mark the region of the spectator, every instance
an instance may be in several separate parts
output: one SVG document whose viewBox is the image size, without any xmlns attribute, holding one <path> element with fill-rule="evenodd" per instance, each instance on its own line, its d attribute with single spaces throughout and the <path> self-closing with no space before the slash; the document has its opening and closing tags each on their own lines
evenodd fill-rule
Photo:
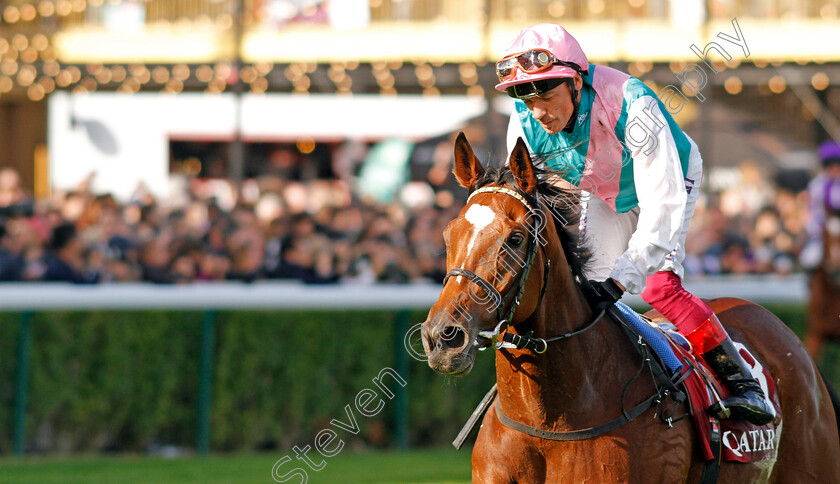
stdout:
<svg viewBox="0 0 840 484">
<path fill-rule="evenodd" d="M 74 225 L 70 223 L 64 223 L 53 229 L 52 237 L 49 244 L 50 250 L 46 258 L 46 269 L 44 275 L 44 280 L 49 281 L 80 283 L 97 283 L 100 275 L 94 271 L 85 270 L 85 264 L 84 249 L 78 236 Z"/>
<path fill-rule="evenodd" d="M 19 251 L 14 245 L 16 240 L 7 234 L 7 230 L 4 226 L 0 226 L 0 281 L 21 281 L 23 276 L 24 262 Z"/>
<path fill-rule="evenodd" d="M 823 227 L 829 215 L 840 213 L 840 143 L 833 141 L 827 141 L 820 146 L 818 154 L 822 164 L 822 172 L 811 181 L 808 187 L 808 192 L 810 200 L 810 215 L 807 227 L 808 241 L 802 252 L 801 259 L 803 266 L 809 269 L 813 269 L 822 261 L 823 253 L 822 241 Z"/>
<path fill-rule="evenodd" d="M 0 216 L 10 216 L 28 214 L 33 211 L 33 201 L 31 197 L 22 186 L 19 173 L 14 168 L 2 168 L 0 171 Z"/>
<path fill-rule="evenodd" d="M 160 284 L 166 284 L 175 282 L 175 279 L 168 269 L 170 258 L 168 244 L 161 238 L 156 238 L 145 243 L 140 253 L 140 261 L 142 268 L 142 281 Z"/>
<path fill-rule="evenodd" d="M 281 261 L 273 277 L 280 279 L 295 279 L 312 284 L 319 284 L 335 282 L 334 274 L 324 273 L 324 266 L 315 267 L 320 255 L 313 245 L 314 238 L 307 239 L 299 237 L 295 237 L 284 243 L 281 253 Z"/>
</svg>

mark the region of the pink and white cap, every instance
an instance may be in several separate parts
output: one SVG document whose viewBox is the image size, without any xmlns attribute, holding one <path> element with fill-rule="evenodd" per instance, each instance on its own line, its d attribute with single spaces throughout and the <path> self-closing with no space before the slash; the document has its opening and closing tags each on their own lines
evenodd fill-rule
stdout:
<svg viewBox="0 0 840 484">
<path fill-rule="evenodd" d="M 574 37 L 558 24 L 544 23 L 520 30 L 518 34 L 504 52 L 502 59 L 536 49 L 548 50 L 558 60 L 577 64 L 583 71 L 588 70 L 589 66 L 587 57 Z M 572 67 L 556 65 L 550 69 L 534 74 L 528 74 L 517 68 L 515 72 L 515 76 L 496 85 L 495 89 L 504 93 L 509 86 L 527 82 L 531 82 L 545 79 L 574 77 L 577 73 Z"/>
</svg>

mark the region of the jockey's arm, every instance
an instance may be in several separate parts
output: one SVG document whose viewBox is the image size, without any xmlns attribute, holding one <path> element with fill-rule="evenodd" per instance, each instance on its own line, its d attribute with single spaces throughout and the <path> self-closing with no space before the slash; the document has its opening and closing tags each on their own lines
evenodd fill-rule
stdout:
<svg viewBox="0 0 840 484">
<path fill-rule="evenodd" d="M 633 170 L 639 209 L 639 217 L 636 229 L 629 241 L 628 248 L 616 262 L 611 277 L 632 293 L 637 294 L 643 290 L 647 276 L 655 272 L 665 256 L 674 249 L 682 231 L 687 200 L 686 184 L 676 145 L 668 123 L 655 99 L 650 96 L 643 96 L 631 104 L 628 110 L 628 120 L 637 119 L 649 129 L 648 142 L 641 146 L 628 145 L 633 161 Z M 627 133 L 625 139 L 639 139 L 639 132 Z M 634 129 L 642 130 L 637 124 Z"/>
<path fill-rule="evenodd" d="M 510 116 L 506 140 L 507 149 L 508 155 L 506 159 L 509 159 L 513 149 L 516 144 L 518 138 L 522 138 L 525 142 L 532 157 L 534 156 L 534 152 L 528 141 L 521 124 L 517 111 L 514 109 Z"/>
</svg>

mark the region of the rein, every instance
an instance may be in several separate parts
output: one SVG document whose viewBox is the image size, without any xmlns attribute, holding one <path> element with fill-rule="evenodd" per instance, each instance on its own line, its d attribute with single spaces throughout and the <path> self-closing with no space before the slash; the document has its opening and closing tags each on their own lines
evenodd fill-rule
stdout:
<svg viewBox="0 0 840 484">
<path fill-rule="evenodd" d="M 533 330 L 525 335 L 520 335 L 506 332 L 502 338 L 503 341 L 512 345 L 518 349 L 526 348 L 531 349 L 537 353 L 541 354 L 547 351 L 548 343 L 565 339 L 584 333 L 595 326 L 602 318 L 607 310 L 602 310 L 588 325 L 579 330 L 563 334 L 550 338 L 531 338 Z M 537 344 L 542 343 L 544 347 L 540 350 Z"/>
<path fill-rule="evenodd" d="M 496 399 L 495 410 L 498 418 L 501 423 L 510 428 L 529 435 L 543 439 L 557 441 L 573 441 L 590 439 L 604 434 L 621 427 L 639 416 L 652 406 L 659 395 L 654 394 L 628 411 L 623 411 L 621 416 L 609 422 L 590 428 L 572 431 L 549 431 L 530 426 L 512 419 L 503 413 L 500 407 L 498 399 Z"/>
</svg>

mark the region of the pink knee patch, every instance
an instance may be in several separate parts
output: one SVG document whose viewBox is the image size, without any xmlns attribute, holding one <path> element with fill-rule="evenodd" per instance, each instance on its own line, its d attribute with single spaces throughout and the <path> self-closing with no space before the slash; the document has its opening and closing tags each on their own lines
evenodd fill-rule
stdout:
<svg viewBox="0 0 840 484">
<path fill-rule="evenodd" d="M 680 278 L 671 271 L 659 271 L 647 277 L 645 291 L 640 295 L 644 300 L 674 324 L 682 334 L 688 334 L 695 330 L 712 316 L 713 312 L 704 302 L 684 289 Z"/>
</svg>

